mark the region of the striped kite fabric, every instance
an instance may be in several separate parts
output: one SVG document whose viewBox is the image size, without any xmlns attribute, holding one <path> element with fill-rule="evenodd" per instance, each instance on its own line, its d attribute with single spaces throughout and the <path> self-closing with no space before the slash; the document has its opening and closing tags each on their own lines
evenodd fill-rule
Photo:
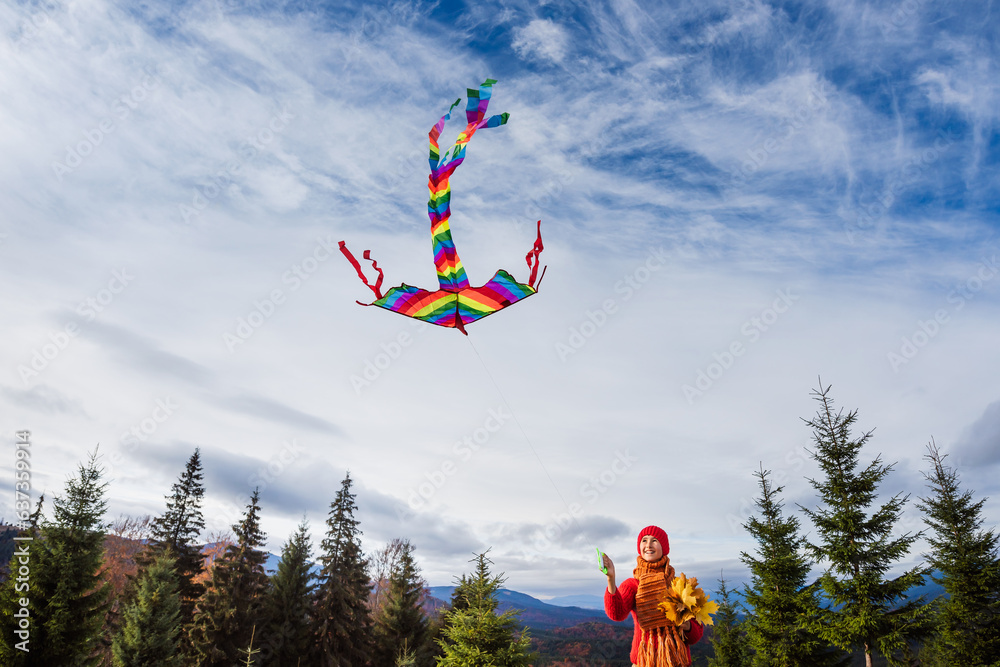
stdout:
<svg viewBox="0 0 1000 667">
<path fill-rule="evenodd" d="M 374 292 L 376 299 L 372 305 L 441 326 L 456 328 L 467 334 L 465 326 L 536 293 L 542 277 L 537 275 L 539 256 L 543 249 L 539 220 L 535 243 L 525 258 L 531 271 L 528 283 L 519 283 L 506 271 L 500 268 L 489 282 L 480 287 L 472 287 L 457 252 L 450 228 L 451 202 L 450 177 L 465 158 L 468 144 L 478 130 L 505 125 L 509 117 L 507 113 L 486 117 L 494 80 L 488 79 L 477 89 L 468 89 L 466 112 L 467 125 L 450 148 L 441 155 L 438 141 L 445 124 L 461 100 L 457 100 L 429 131 L 429 187 L 428 214 L 430 220 L 434 259 L 439 285 L 437 291 L 429 291 L 404 284 L 393 288 L 383 295 L 381 288 L 383 272 L 365 249 L 363 256 L 378 274 L 375 284 L 370 284 L 359 263 L 341 240 L 340 249 L 355 268 L 362 281 Z"/>
</svg>

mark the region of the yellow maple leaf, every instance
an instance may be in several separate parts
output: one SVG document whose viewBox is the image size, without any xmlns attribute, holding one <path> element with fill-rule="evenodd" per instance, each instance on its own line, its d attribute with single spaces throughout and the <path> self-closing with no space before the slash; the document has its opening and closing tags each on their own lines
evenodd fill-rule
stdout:
<svg viewBox="0 0 1000 667">
<path fill-rule="evenodd" d="M 698 606 L 698 598 L 689 583 L 680 593 L 680 599 L 686 608 L 693 610 Z"/>
<path fill-rule="evenodd" d="M 716 613 L 718 609 L 718 605 L 707 598 L 704 592 L 698 585 L 697 577 L 689 579 L 682 573 L 672 580 L 667 592 L 665 601 L 660 603 L 658 607 L 674 625 L 679 626 L 688 620 L 693 619 L 703 624 L 712 625 L 713 621 L 710 615 Z"/>
<path fill-rule="evenodd" d="M 718 611 L 719 605 L 713 601 L 705 598 L 705 602 L 700 607 L 695 614 L 695 617 L 697 621 L 705 625 L 714 625 L 714 622 L 710 615 L 715 613 Z"/>
<path fill-rule="evenodd" d="M 659 603 L 658 608 L 665 613 L 667 619 L 676 626 L 682 625 L 684 621 L 684 614 L 689 611 L 684 607 L 670 600 Z"/>
</svg>

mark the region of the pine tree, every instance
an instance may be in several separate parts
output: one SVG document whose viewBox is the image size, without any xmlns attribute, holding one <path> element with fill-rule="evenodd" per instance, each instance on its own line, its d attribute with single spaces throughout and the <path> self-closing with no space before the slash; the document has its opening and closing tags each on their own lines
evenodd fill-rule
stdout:
<svg viewBox="0 0 1000 667">
<path fill-rule="evenodd" d="M 135 595 L 124 605 L 121 612 L 122 624 L 112 644 L 113 662 L 115 667 L 181 667 L 184 663 L 179 651 L 180 626 L 180 600 L 174 564 L 168 556 L 160 556 L 137 578 Z"/>
<path fill-rule="evenodd" d="M 974 502 L 972 491 L 962 491 L 957 471 L 944 463 L 945 458 L 932 440 L 928 447 L 929 453 L 924 457 L 930 462 L 932 471 L 924 474 L 932 493 L 918 504 L 933 535 L 927 538 L 932 548 L 927 561 L 937 574 L 932 577 L 944 587 L 946 597 L 940 600 L 934 624 L 935 635 L 929 643 L 928 653 L 934 656 L 933 664 L 1000 666 L 1000 561 L 998 557 L 998 537 L 993 530 L 982 531 L 984 498 Z"/>
<path fill-rule="evenodd" d="M 397 667 L 418 667 L 418 664 L 415 652 L 406 647 L 405 647 L 400 650 L 399 656 L 393 664 Z"/>
<path fill-rule="evenodd" d="M 315 584 L 310 561 L 311 554 L 310 537 L 307 522 L 304 517 L 297 530 L 283 547 L 281 559 L 277 571 L 271 578 L 271 585 L 265 597 L 265 610 L 266 624 L 258 635 L 263 665 L 277 667 L 295 665 L 299 659 L 308 660 L 312 642 L 313 613 Z"/>
<path fill-rule="evenodd" d="M 249 644 L 246 648 L 239 651 L 241 655 L 241 661 L 239 664 L 245 667 L 253 667 L 253 665 L 257 664 L 257 655 L 262 651 L 255 647 L 255 640 L 256 626 L 251 631 L 249 642 Z"/>
<path fill-rule="evenodd" d="M 31 567 L 41 550 L 41 536 L 40 527 L 45 494 L 41 494 L 32 513 L 27 520 L 18 523 L 21 529 L 18 534 L 6 577 L 0 587 L 0 665 L 29 665 L 36 664 L 27 660 L 30 649 L 32 615 L 34 611 L 30 604 L 25 608 L 20 603 L 31 595 Z M 30 625 L 26 628 L 22 628 L 22 620 L 26 618 L 23 622 Z"/>
<path fill-rule="evenodd" d="M 762 468 L 754 474 L 758 479 L 762 495 L 755 501 L 760 517 L 751 517 L 744 526 L 757 542 L 756 557 L 743 551 L 740 559 L 750 568 L 751 580 L 744 588 L 744 604 L 749 614 L 745 626 L 748 642 L 754 653 L 754 667 L 818 667 L 843 663 L 847 658 L 831 650 L 830 646 L 807 629 L 818 621 L 819 607 L 816 587 L 806 584 L 812 563 L 803 553 L 804 539 L 799 536 L 799 520 L 793 516 L 784 517 L 779 496 L 784 487 L 774 488 L 769 479 L 770 472 Z"/>
<path fill-rule="evenodd" d="M 160 555 L 167 554 L 173 561 L 178 582 L 181 605 L 181 626 L 189 627 L 193 621 L 196 602 L 204 592 L 204 587 L 196 581 L 203 570 L 203 559 L 197 540 L 205 525 L 201 507 L 205 491 L 202 482 L 203 476 L 200 455 L 200 449 L 196 448 L 179 479 L 172 487 L 171 495 L 166 496 L 166 512 L 152 521 L 150 551 L 140 560 L 140 568 L 147 566 Z M 186 638 L 182 636 L 182 646 L 187 647 Z"/>
<path fill-rule="evenodd" d="M 413 559 L 413 545 L 403 539 L 396 566 L 390 577 L 383 604 L 375 620 L 375 634 L 380 664 L 394 664 L 407 653 L 418 667 L 430 666 L 430 654 L 428 621 L 421 607 L 425 584 Z"/>
<path fill-rule="evenodd" d="M 105 526 L 102 521 L 107 505 L 105 498 L 108 484 L 102 481 L 103 468 L 98 465 L 96 448 L 85 465 L 79 464 L 77 477 L 67 480 L 64 496 L 55 498 L 52 521 L 43 521 L 28 543 L 29 582 L 18 582 L 14 575 L 4 584 L 0 600 L 2 607 L 0 649 L 1 664 L 21 667 L 50 667 L 54 665 L 97 665 L 101 658 L 95 654 L 100 645 L 102 625 L 109 606 L 109 584 L 100 578 Z M 30 639 L 27 652 L 17 649 L 19 620 L 14 614 L 18 610 L 20 597 L 28 597 Z M 31 587 L 25 592 L 17 588 L 18 583 L 28 583 Z"/>
<path fill-rule="evenodd" d="M 361 667 L 371 660 L 373 648 L 372 639 L 372 625 L 368 603 L 370 583 L 367 571 L 368 564 L 361 549 L 359 523 L 354 517 L 357 507 L 351 489 L 352 481 L 348 472 L 333 502 L 326 522 L 328 529 L 321 546 L 323 553 L 320 560 L 322 566 L 317 593 L 315 637 L 319 663 L 325 667 Z"/>
<path fill-rule="evenodd" d="M 475 556 L 476 573 L 467 578 L 463 577 L 459 585 L 463 590 L 461 608 L 448 611 L 444 633 L 444 639 L 440 641 L 443 652 L 437 663 L 439 667 L 521 667 L 530 665 L 535 656 L 529 652 L 530 640 L 527 629 L 518 630 L 517 614 L 512 609 L 498 615 L 496 594 L 505 579 L 501 576 L 491 576 L 489 567 L 492 563 L 485 553 Z"/>
<path fill-rule="evenodd" d="M 470 605 L 469 601 L 474 580 L 474 577 L 463 573 L 457 580 L 455 588 L 453 590 L 448 611 L 460 611 L 468 609 Z"/>
<path fill-rule="evenodd" d="M 109 523 L 104 542 L 104 550 L 102 566 L 102 576 L 110 585 L 109 595 L 110 603 L 103 625 L 101 645 L 98 651 L 102 658 L 101 665 L 106 667 L 112 665 L 113 653 L 113 641 L 121 626 L 121 609 L 132 600 L 137 587 L 137 579 L 139 572 L 139 562 L 145 559 L 148 549 L 147 545 L 152 518 L 148 515 L 136 517 L 121 514 Z"/>
<path fill-rule="evenodd" d="M 269 582 L 264 569 L 266 554 L 259 549 L 265 545 L 266 536 L 259 526 L 259 491 L 255 488 L 241 522 L 232 526 L 236 536 L 236 543 L 228 547 L 224 555 L 215 562 L 208 587 L 198 606 L 192 632 L 192 642 L 198 667 L 231 667 L 238 662 L 243 663 L 247 658 L 240 656 L 248 650 L 254 630 L 264 624 L 263 609 L 264 596 Z"/>
<path fill-rule="evenodd" d="M 708 660 L 709 667 L 749 667 L 752 663 L 752 652 L 745 631 L 746 622 L 739 622 L 737 605 L 732 599 L 731 592 L 726 586 L 724 577 L 720 577 L 718 610 L 713 619 L 712 633 L 710 639 L 714 653 L 714 657 Z"/>
<path fill-rule="evenodd" d="M 923 582 L 927 568 L 914 567 L 895 578 L 886 578 L 887 570 L 902 559 L 919 535 L 907 533 L 893 539 L 892 532 L 909 496 L 898 494 L 869 513 L 869 509 L 876 498 L 879 485 L 892 470 L 892 465 L 883 465 L 879 456 L 863 470 L 858 470 L 860 452 L 872 435 L 871 431 L 852 441 L 850 431 L 857 418 L 857 411 L 835 413 L 829 389 L 821 387 L 813 393 L 821 405 L 815 418 L 806 422 L 812 429 L 816 450 L 810 454 L 816 460 L 825 476 L 822 480 L 809 480 L 820 496 L 821 504 L 815 509 L 802 508 L 817 528 L 820 543 L 808 543 L 808 550 L 816 560 L 828 562 L 828 568 L 818 580 L 830 606 L 821 609 L 821 620 L 812 628 L 824 640 L 846 650 L 857 647 L 865 652 L 866 667 L 872 667 L 874 655 L 879 654 L 895 663 L 908 649 L 908 641 L 919 638 L 925 631 L 929 608 L 920 600 L 904 600 L 908 591 Z"/>
</svg>

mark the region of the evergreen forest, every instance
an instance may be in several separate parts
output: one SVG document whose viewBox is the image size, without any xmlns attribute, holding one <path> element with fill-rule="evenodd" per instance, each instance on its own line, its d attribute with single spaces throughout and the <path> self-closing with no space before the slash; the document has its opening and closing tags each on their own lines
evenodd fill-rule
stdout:
<svg viewBox="0 0 1000 667">
<path fill-rule="evenodd" d="M 205 535 L 203 468 L 199 449 L 194 451 L 166 496 L 159 516 L 107 518 L 109 487 L 96 448 L 53 499 L 37 498 L 30 513 L 0 530 L 0 555 L 5 564 L 0 585 L 0 664 L 5 666 L 224 667 L 507 667 L 535 665 L 627 665 L 633 630 L 628 625 L 593 623 L 555 630 L 530 630 L 514 609 L 501 610 L 497 596 L 505 581 L 486 552 L 471 555 L 467 572 L 455 573 L 455 588 L 448 605 L 434 602 L 417 563 L 417 546 L 401 535 L 373 553 L 363 552 L 357 501 L 349 471 L 331 501 L 314 550 L 313 529 L 305 517 L 284 544 L 276 572 L 266 572 L 261 497 L 255 490 L 230 533 Z M 963 486 L 960 474 L 933 440 L 925 447 L 921 496 L 887 495 L 881 490 L 895 468 L 874 450 L 873 432 L 856 432 L 857 411 L 837 409 L 827 386 L 814 390 L 817 413 L 805 422 L 812 433 L 810 452 L 819 473 L 807 481 L 816 494 L 810 504 L 788 507 L 766 461 L 749 470 L 759 488 L 752 515 L 743 525 L 756 547 L 738 555 L 750 577 L 740 586 L 719 577 L 715 621 L 692 651 L 694 664 L 721 667 L 926 666 L 1000 667 L 1000 565 L 996 529 L 984 525 L 984 499 Z M 907 506 L 920 512 L 923 524 L 918 532 L 901 530 L 901 518 Z M 933 582 L 942 593 L 933 597 L 917 594 Z M 922 554 L 912 553 L 919 540 L 928 546 Z"/>
</svg>

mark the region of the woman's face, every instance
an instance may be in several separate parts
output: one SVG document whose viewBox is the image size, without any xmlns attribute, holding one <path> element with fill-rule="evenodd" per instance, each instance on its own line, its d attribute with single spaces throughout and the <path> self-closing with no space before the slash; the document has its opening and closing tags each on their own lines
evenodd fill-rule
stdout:
<svg viewBox="0 0 1000 667">
<path fill-rule="evenodd" d="M 641 541 L 641 557 L 648 562 L 654 562 L 660 559 L 663 555 L 662 548 L 658 539 L 650 535 L 644 535 Z"/>
</svg>

